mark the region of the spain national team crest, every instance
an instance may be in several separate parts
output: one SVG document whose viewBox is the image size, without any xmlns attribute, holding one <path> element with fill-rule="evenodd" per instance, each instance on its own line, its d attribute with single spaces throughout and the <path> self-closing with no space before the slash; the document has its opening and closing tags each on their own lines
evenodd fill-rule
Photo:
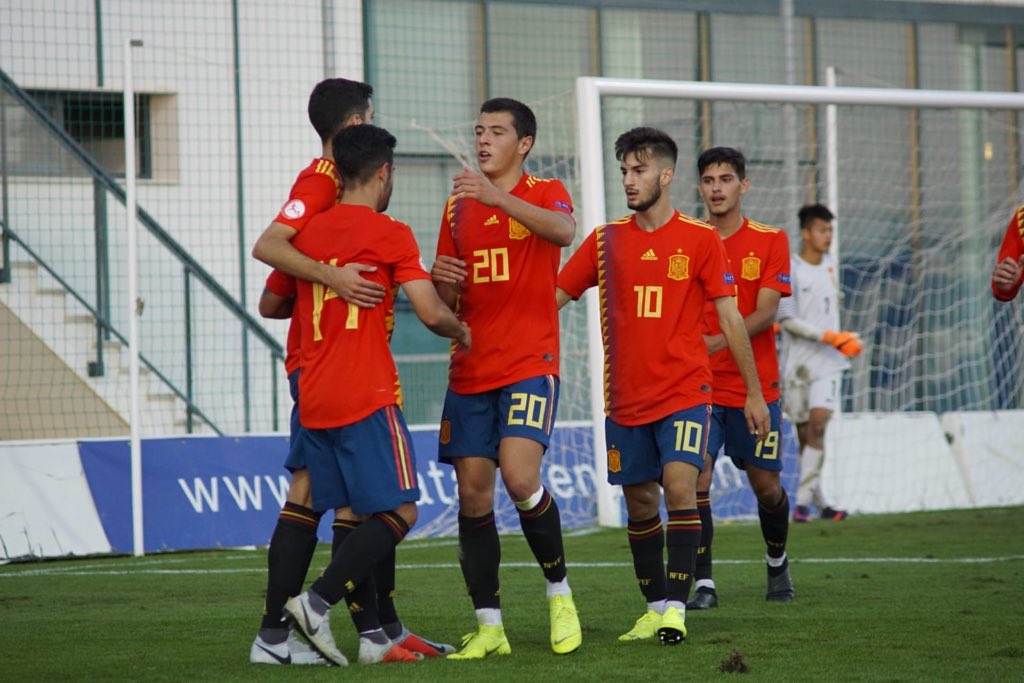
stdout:
<svg viewBox="0 0 1024 683">
<path fill-rule="evenodd" d="M 760 279 L 761 271 L 761 260 L 754 256 L 749 256 L 742 259 L 741 278 L 749 280 L 756 280 Z"/>
<path fill-rule="evenodd" d="M 680 281 L 689 278 L 689 256 L 682 254 L 676 254 L 669 257 L 668 262 L 668 270 L 667 277 L 674 280 Z"/>
<path fill-rule="evenodd" d="M 529 229 L 515 219 L 510 217 L 509 220 L 509 239 L 520 240 L 527 238 L 530 234 Z"/>
<path fill-rule="evenodd" d="M 607 454 L 608 462 L 608 471 L 617 473 L 621 471 L 622 468 L 621 463 L 621 455 L 619 450 L 613 448 L 608 450 Z"/>
<path fill-rule="evenodd" d="M 439 433 L 439 442 L 445 445 L 449 444 L 451 439 L 451 425 L 449 420 L 442 420 Z"/>
</svg>

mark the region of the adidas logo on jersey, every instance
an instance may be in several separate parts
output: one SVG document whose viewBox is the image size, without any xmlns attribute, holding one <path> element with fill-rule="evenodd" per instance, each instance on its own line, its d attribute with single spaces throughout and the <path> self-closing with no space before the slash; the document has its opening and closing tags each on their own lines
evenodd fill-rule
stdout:
<svg viewBox="0 0 1024 683">
<path fill-rule="evenodd" d="M 498 225 L 499 220 L 496 214 L 492 214 L 490 218 L 489 218 L 484 222 L 484 226 Z"/>
<path fill-rule="evenodd" d="M 648 249 L 641 257 L 641 261 L 654 261 L 659 260 L 655 253 L 653 249 Z"/>
</svg>

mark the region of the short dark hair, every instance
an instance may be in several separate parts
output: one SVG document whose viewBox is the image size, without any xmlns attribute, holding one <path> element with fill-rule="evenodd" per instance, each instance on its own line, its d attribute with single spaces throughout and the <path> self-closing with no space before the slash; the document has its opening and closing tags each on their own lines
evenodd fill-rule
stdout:
<svg viewBox="0 0 1024 683">
<path fill-rule="evenodd" d="M 333 138 L 332 142 L 335 164 L 338 174 L 346 186 L 359 186 L 365 184 L 373 175 L 381 165 L 393 163 L 396 138 L 385 129 L 366 124 L 342 128 Z"/>
<path fill-rule="evenodd" d="M 706 150 L 699 156 L 697 164 L 699 177 L 710 166 L 716 164 L 726 164 L 731 165 L 740 181 L 746 178 L 746 160 L 743 154 L 739 149 L 728 147 L 714 147 Z"/>
<path fill-rule="evenodd" d="M 678 147 L 672 138 L 662 130 L 650 127 L 636 127 L 620 135 L 615 141 L 615 156 L 618 161 L 623 161 L 627 154 L 633 153 L 639 158 L 658 158 L 669 162 L 674 167 L 678 154 Z"/>
<path fill-rule="evenodd" d="M 827 207 L 819 203 L 804 206 L 798 211 L 798 216 L 801 229 L 808 228 L 816 218 L 828 222 L 834 220 L 834 215 Z"/>
<path fill-rule="evenodd" d="M 366 83 L 340 78 L 331 78 L 319 82 L 310 94 L 307 110 L 310 121 L 323 143 L 331 139 L 352 115 L 365 115 L 370 106 L 370 101 L 373 91 L 372 86 Z"/>
<path fill-rule="evenodd" d="M 487 100 L 481 105 L 480 113 L 488 113 L 507 112 L 511 114 L 516 132 L 519 139 L 529 136 L 536 140 L 537 125 L 534 113 L 526 104 L 511 98 L 500 97 Z"/>
</svg>

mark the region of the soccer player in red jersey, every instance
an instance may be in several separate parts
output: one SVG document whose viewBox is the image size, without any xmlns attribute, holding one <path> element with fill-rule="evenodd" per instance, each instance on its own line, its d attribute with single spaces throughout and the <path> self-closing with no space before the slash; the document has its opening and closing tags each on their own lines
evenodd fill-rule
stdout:
<svg viewBox="0 0 1024 683">
<path fill-rule="evenodd" d="M 711 399 L 711 372 L 700 329 L 707 300 L 719 314 L 729 347 L 737 359 L 746 386 L 744 411 L 750 433 L 768 432 L 768 410 L 761 393 L 748 337 L 732 296 L 735 288 L 721 241 L 711 226 L 683 215 L 672 207 L 669 193 L 677 156 L 677 144 L 661 130 L 641 127 L 622 134 L 615 144 L 628 206 L 636 213 L 593 230 L 559 274 L 557 296 L 560 307 L 592 286 L 598 286 L 605 356 L 606 433 L 609 483 L 622 486 L 628 513 L 629 542 L 638 583 L 647 603 L 646 613 L 618 640 L 631 641 L 659 636 L 663 644 L 678 644 L 686 637 L 685 604 L 690 589 L 701 525 L 696 506 L 696 483 L 703 461 Z M 665 534 L 659 511 L 661 500 L 659 484 L 664 488 L 668 522 Z M 662 557 L 668 545 L 667 569 Z"/>
<path fill-rule="evenodd" d="M 448 389 L 441 418 L 439 459 L 454 466 L 458 482 L 460 562 L 478 620 L 478 632 L 468 635 L 462 650 L 449 658 L 472 659 L 511 652 L 502 624 L 499 595 L 500 546 L 493 510 L 497 467 L 519 514 L 523 532 L 546 578 L 551 626 L 550 642 L 554 653 L 565 654 L 579 648 L 582 634 L 567 579 L 558 506 L 541 482 L 540 466 L 552 429 L 558 398 L 559 348 L 558 314 L 554 295 L 561 248 L 572 243 L 575 228 L 570 197 L 559 180 L 538 178 L 524 173 L 521 167 L 534 142 L 537 124 L 532 110 L 515 100 L 500 97 L 483 103 L 475 129 L 478 171 L 467 169 L 455 176 L 452 194 L 445 206 L 432 276 L 442 298 L 474 329 L 474 349 L 471 355 L 456 347 L 452 351 Z"/>
<path fill-rule="evenodd" d="M 698 552 L 695 595 L 688 604 L 689 609 L 716 608 L 718 601 L 711 575 L 713 528 L 709 495 L 714 463 L 721 446 L 737 467 L 744 470 L 758 502 L 758 510 L 763 536 L 767 547 L 768 601 L 789 602 L 795 595 L 785 551 L 789 521 L 789 500 L 781 484 L 781 416 L 778 361 L 772 328 L 780 298 L 790 295 L 790 259 L 786 232 L 747 219 L 742 215 L 741 201 L 750 184 L 745 174 L 746 160 L 740 151 L 725 146 L 708 149 L 698 158 L 699 189 L 708 211 L 710 224 L 716 227 L 723 241 L 736 282 L 737 305 L 750 338 L 762 390 L 771 415 L 771 428 L 761 441 L 753 439 L 747 430 L 740 410 L 747 396 L 734 357 L 725 351 L 718 316 L 710 306 L 706 314 L 706 338 L 713 376 L 713 404 L 705 466 L 697 483 L 697 500 L 703 534 Z"/>
<path fill-rule="evenodd" d="M 993 296 L 1000 301 L 1009 301 L 1015 298 L 1024 280 L 1024 204 L 1014 212 L 1009 222 L 997 259 L 997 263 L 993 271 L 991 285 Z"/>
<path fill-rule="evenodd" d="M 410 227 L 383 214 L 392 193 L 394 136 L 382 129 L 367 125 L 347 127 L 334 137 L 335 160 L 346 189 L 339 204 L 315 217 L 293 243 L 301 252 L 324 263 L 362 262 L 375 268 L 364 273 L 387 291 L 383 305 L 367 309 L 344 301 L 321 283 L 298 280 L 295 308 L 301 331 L 300 419 L 304 429 L 300 437 L 313 445 L 305 450 L 312 488 L 313 509 L 348 508 L 367 519 L 346 536 L 321 577 L 307 591 L 285 603 L 285 610 L 321 654 L 339 666 L 348 662 L 334 644 L 326 611 L 370 577 L 376 564 L 391 553 L 416 521 L 416 502 L 419 498 L 414 454 L 401 410 L 399 377 L 389 348 L 389 317 L 396 288 L 401 287 L 418 318 L 434 333 L 451 338 L 467 351 L 470 345 L 469 327 L 459 321 L 438 296 L 423 265 Z M 393 643 L 379 627 L 360 636 L 360 663 L 394 661 L 394 652 L 409 654 Z"/>
<path fill-rule="evenodd" d="M 268 581 L 264 613 L 260 630 L 250 650 L 250 662 L 265 664 L 317 664 L 323 661 L 292 635 L 283 619 L 282 608 L 288 598 L 300 592 L 317 543 L 317 528 L 321 510 L 313 511 L 298 414 L 299 326 L 293 312 L 296 279 L 275 268 L 268 278 L 258 307 L 262 317 L 291 318 L 287 340 L 285 366 L 293 400 L 289 454 L 284 466 L 291 472 L 291 485 L 268 548 Z M 287 235 L 289 240 L 303 231 L 312 217 L 335 205 L 341 192 L 333 161 L 332 137 L 340 128 L 373 120 L 372 87 L 364 83 L 336 78 L 317 83 L 310 96 L 307 113 L 323 144 L 323 153 L 298 175 L 286 203 L 266 233 Z M 378 593 L 376 610 L 352 610 L 356 630 L 365 631 L 379 616 L 389 637 L 426 656 L 436 656 L 455 650 L 451 646 L 434 643 L 409 632 L 400 621 L 392 599 L 395 581 L 394 556 L 384 559 L 375 573 L 374 580 L 359 588 L 366 593 Z M 337 291 L 344 299 L 358 305 L 384 297 L 380 284 L 365 279 L 359 274 L 373 268 L 353 263 L 342 268 L 318 263 L 299 252 L 286 240 L 281 250 L 295 253 L 300 263 L 306 261 L 316 266 L 305 274 L 321 269 L 337 278 Z M 334 543 L 339 544 L 360 522 L 350 511 L 334 522 Z M 364 604 L 373 602 L 366 594 L 354 596 L 353 601 Z M 287 267 L 286 259 L 272 262 Z"/>
</svg>

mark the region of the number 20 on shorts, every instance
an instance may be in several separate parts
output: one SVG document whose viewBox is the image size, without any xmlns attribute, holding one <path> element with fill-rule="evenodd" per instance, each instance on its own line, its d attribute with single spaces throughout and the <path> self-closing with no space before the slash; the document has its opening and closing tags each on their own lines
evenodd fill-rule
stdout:
<svg viewBox="0 0 1024 683">
<path fill-rule="evenodd" d="M 508 426 L 526 426 L 539 429 L 544 429 L 544 420 L 546 413 L 547 397 L 522 392 L 511 393 L 511 402 L 507 422 Z"/>
</svg>

